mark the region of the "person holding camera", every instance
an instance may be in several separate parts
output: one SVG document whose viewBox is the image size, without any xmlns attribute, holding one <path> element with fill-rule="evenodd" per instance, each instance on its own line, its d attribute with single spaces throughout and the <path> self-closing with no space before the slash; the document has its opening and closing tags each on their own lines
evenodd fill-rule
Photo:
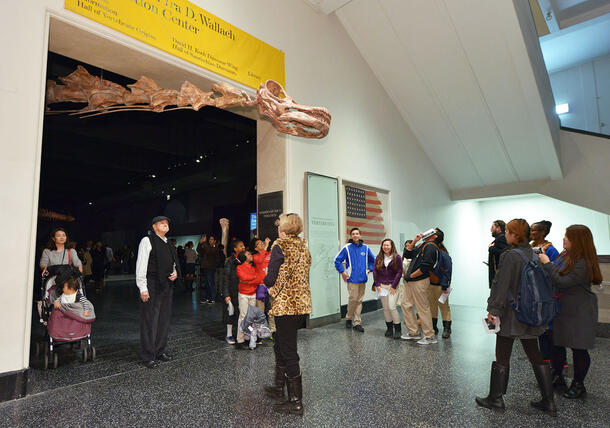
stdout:
<svg viewBox="0 0 610 428">
<path fill-rule="evenodd" d="M 507 390 L 509 377 L 510 357 L 515 339 L 519 339 L 528 358 L 533 368 L 537 381 L 542 393 L 542 400 L 529 402 L 533 407 L 555 416 L 557 412 L 553 396 L 552 379 L 550 370 L 548 365 L 544 364 L 538 345 L 537 338 L 546 330 L 545 326 L 531 326 L 519 321 L 511 303 L 511 296 L 518 296 L 521 285 L 521 273 L 528 260 L 532 260 L 535 256 L 529 244 L 530 228 L 526 220 L 522 219 L 513 219 L 506 226 L 506 241 L 512 247 L 501 254 L 498 269 L 493 282 L 487 308 L 488 314 L 487 318 L 488 326 L 500 322 L 500 329 L 496 336 L 496 361 L 492 362 L 491 370 L 490 389 L 487 397 L 476 397 L 476 403 L 480 406 L 491 409 L 496 408 L 505 409 L 503 397 Z"/>
<path fill-rule="evenodd" d="M 430 274 L 438 262 L 439 250 L 435 241 L 438 237 L 436 229 L 432 229 L 424 233 L 416 235 L 412 242 L 405 246 L 404 256 L 412 260 L 404 277 L 405 282 L 403 303 L 402 304 L 404 321 L 409 333 L 400 337 L 405 340 L 417 340 L 419 345 L 437 344 L 433 327 L 428 294 L 428 290 L 430 286 Z M 419 327 L 413 311 L 414 305 L 420 318 L 423 332 L 423 338 L 419 332 Z M 415 249 L 415 245 L 423 238 L 423 242 Z"/>
<path fill-rule="evenodd" d="M 591 284 L 600 285 L 602 278 L 592 234 L 589 228 L 583 225 L 572 225 L 566 229 L 563 245 L 565 250 L 552 264 L 548 255 L 539 253 L 539 258 L 558 292 L 559 302 L 559 311 L 553 321 L 553 369 L 554 373 L 553 386 L 561 388 L 566 386 L 562 373 L 566 355 L 566 347 L 571 347 L 573 354 L 574 376 L 572 384 L 564 396 L 569 399 L 584 397 L 586 393 L 584 382 L 591 362 L 588 350 L 594 347 L 595 331 L 598 314 L 597 296 L 591 291 Z"/>
</svg>

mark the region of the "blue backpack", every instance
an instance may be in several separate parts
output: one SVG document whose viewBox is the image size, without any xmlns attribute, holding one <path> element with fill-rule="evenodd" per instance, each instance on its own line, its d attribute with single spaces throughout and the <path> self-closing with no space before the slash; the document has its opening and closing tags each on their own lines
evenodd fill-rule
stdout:
<svg viewBox="0 0 610 428">
<path fill-rule="evenodd" d="M 509 297 L 517 319 L 521 322 L 530 326 L 546 326 L 552 321 L 556 313 L 556 305 L 553 293 L 553 288 L 551 280 L 548 274 L 542 267 L 536 254 L 534 254 L 532 259 L 528 259 L 525 253 L 516 247 L 515 251 L 523 258 L 526 263 L 521 272 L 520 289 L 516 301 L 509 291 Z"/>
</svg>

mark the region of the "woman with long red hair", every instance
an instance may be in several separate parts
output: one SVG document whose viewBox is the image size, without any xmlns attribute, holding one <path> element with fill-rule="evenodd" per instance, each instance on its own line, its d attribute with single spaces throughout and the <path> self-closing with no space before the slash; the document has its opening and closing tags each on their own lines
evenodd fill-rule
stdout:
<svg viewBox="0 0 610 428">
<path fill-rule="evenodd" d="M 591 284 L 600 285 L 602 278 L 592 234 L 589 228 L 583 225 L 572 225 L 567 228 L 563 241 L 564 251 L 552 264 L 546 254 L 539 254 L 540 261 L 551 277 L 554 286 L 558 290 L 559 310 L 553 322 L 553 368 L 554 374 L 553 385 L 558 388 L 564 388 L 566 384 L 562 375 L 563 363 L 566 359 L 566 347 L 570 347 L 573 353 L 574 367 L 574 376 L 571 386 L 564 395 L 567 398 L 580 398 L 586 395 L 584 381 L 590 365 L 590 357 L 587 350 L 593 348 L 595 339 L 595 330 L 597 319 L 597 297 L 591 290 Z"/>
</svg>

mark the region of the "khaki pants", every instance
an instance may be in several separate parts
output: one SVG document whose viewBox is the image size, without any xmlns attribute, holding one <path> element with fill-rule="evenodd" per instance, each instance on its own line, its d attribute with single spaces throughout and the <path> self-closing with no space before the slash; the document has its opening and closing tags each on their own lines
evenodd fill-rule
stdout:
<svg viewBox="0 0 610 428">
<path fill-rule="evenodd" d="M 398 300 L 399 294 L 398 289 L 396 289 L 396 292 L 380 298 L 382 304 L 385 320 L 387 322 L 393 322 L 393 324 L 400 324 L 400 318 L 398 312 L 396 308 Z M 391 284 L 380 284 L 381 288 L 389 291 L 391 288 Z"/>
<path fill-rule="evenodd" d="M 361 319 L 360 315 L 362 310 L 362 300 L 364 296 L 365 290 L 365 283 L 352 283 L 348 282 L 347 286 L 349 298 L 348 299 L 348 307 L 347 311 L 346 320 L 353 320 L 353 325 L 356 326 L 361 324 Z"/>
<path fill-rule="evenodd" d="M 244 335 L 240 329 L 242 321 L 244 320 L 248 310 L 248 306 L 256 306 L 256 294 L 249 295 L 238 293 L 239 315 L 237 330 L 237 342 L 241 343 L 245 341 Z"/>
<path fill-rule="evenodd" d="M 440 308 L 441 313 L 443 321 L 451 321 L 451 313 L 448 299 L 443 305 L 438 300 L 442 293 L 442 287 L 437 285 L 431 285 L 428 289 L 428 295 L 431 313 L 431 318 L 438 318 L 438 309 Z"/>
<path fill-rule="evenodd" d="M 428 289 L 430 285 L 429 277 L 418 281 L 410 282 L 405 283 L 404 295 L 401 304 L 404 320 L 410 335 L 417 335 L 419 331 L 417 321 L 413 309 L 414 305 L 421 321 L 421 326 L 425 337 L 434 338 L 434 332 L 431 318 L 430 307 L 428 297 Z"/>
</svg>

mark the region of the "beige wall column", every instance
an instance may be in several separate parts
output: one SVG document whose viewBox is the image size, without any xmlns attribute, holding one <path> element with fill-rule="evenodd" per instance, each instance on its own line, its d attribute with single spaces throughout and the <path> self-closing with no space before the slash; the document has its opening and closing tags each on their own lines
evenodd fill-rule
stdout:
<svg viewBox="0 0 610 428">
<path fill-rule="evenodd" d="M 287 155 L 286 147 L 287 139 L 284 135 L 279 133 L 268 120 L 259 118 L 257 121 L 257 195 L 278 191 L 284 191 L 284 209 L 286 209 L 287 193 L 286 173 L 287 163 L 286 161 Z"/>
</svg>

